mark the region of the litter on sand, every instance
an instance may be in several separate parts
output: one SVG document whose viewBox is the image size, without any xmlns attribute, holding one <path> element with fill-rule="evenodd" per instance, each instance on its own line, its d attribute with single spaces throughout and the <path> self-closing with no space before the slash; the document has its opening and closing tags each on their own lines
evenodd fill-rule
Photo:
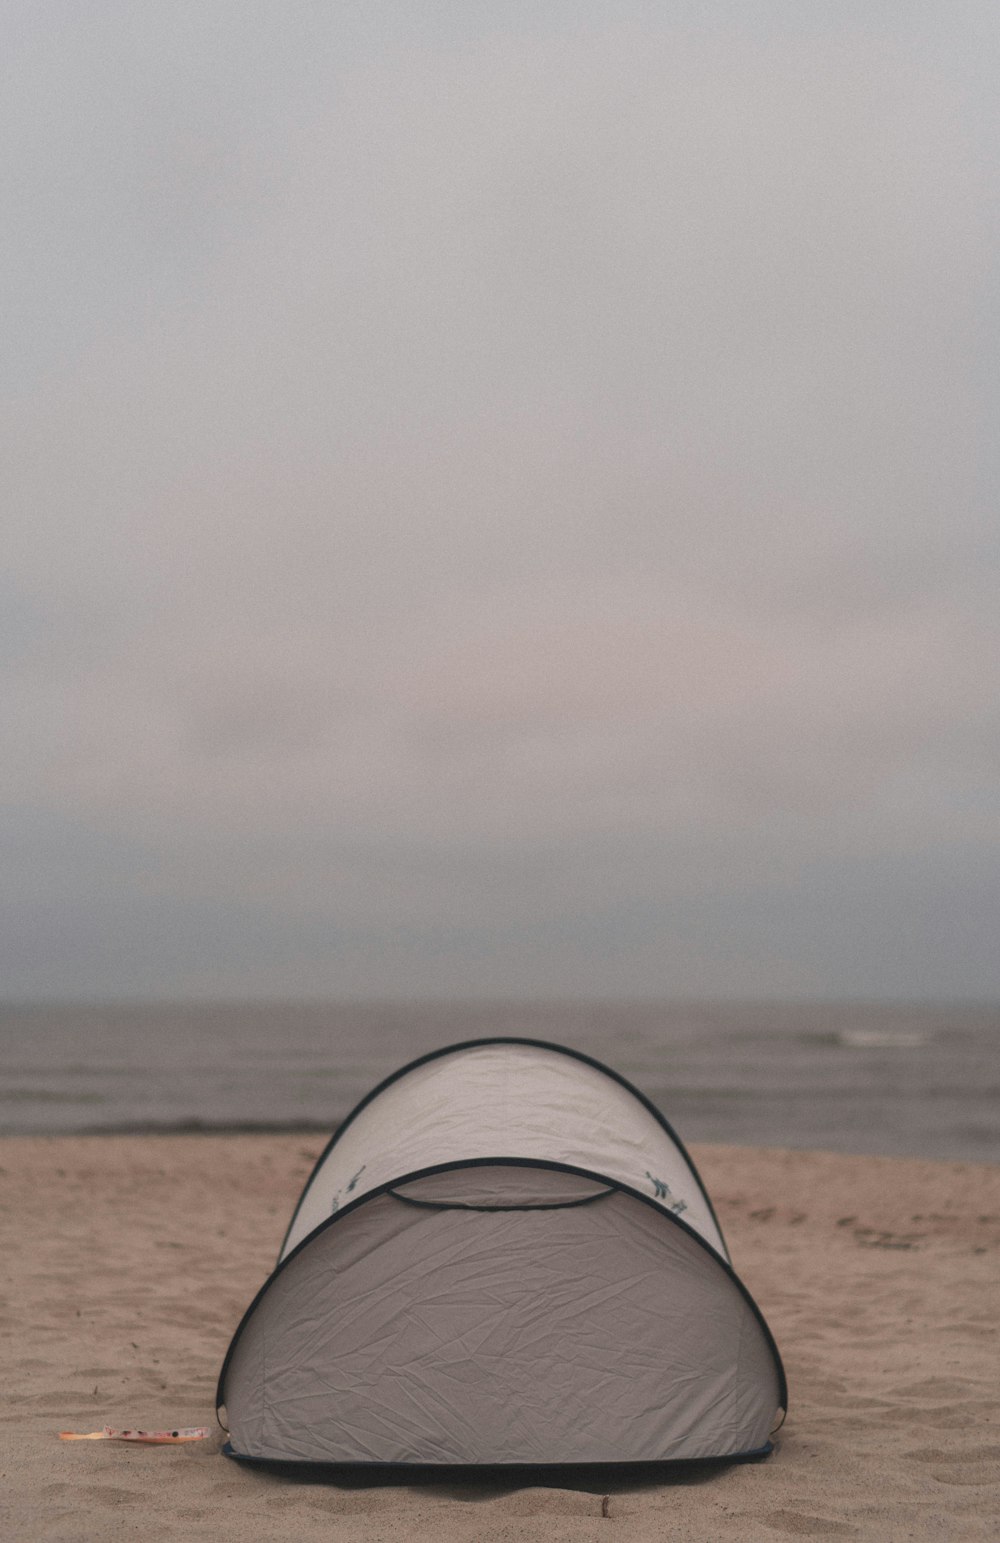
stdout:
<svg viewBox="0 0 1000 1543">
<path fill-rule="evenodd" d="M 152 1444 L 174 1444 L 204 1440 L 211 1434 L 208 1427 L 196 1427 L 180 1428 L 169 1431 L 146 1431 L 127 1429 L 119 1430 L 106 1426 L 101 1430 L 88 1433 L 78 1433 L 66 1431 L 59 1432 L 59 1439 L 67 1441 L 74 1440 L 113 1440 Z"/>
</svg>

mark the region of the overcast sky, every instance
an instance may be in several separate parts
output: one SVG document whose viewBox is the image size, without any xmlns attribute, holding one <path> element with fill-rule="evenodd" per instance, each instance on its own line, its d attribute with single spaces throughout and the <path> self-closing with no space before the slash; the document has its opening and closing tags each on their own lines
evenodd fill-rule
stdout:
<svg viewBox="0 0 1000 1543">
<path fill-rule="evenodd" d="M 2 42 L 5 528 L 0 614 L 4 806 L 0 995 L 16 998 L 220 996 L 1000 997 L 998 207 L 1000 16 L 995 0 L 176 0 L 6 0 Z"/>
</svg>

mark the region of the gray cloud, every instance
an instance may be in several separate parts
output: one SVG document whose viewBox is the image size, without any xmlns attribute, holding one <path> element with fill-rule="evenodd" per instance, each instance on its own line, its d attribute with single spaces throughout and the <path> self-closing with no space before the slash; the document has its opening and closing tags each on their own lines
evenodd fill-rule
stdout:
<svg viewBox="0 0 1000 1543">
<path fill-rule="evenodd" d="M 637 3 L 293 5 L 271 13 L 180 4 L 149 18 L 109 0 L 88 9 L 16 6 L 10 11 L 6 263 L 15 319 L 4 364 L 10 521 L 0 613 L 8 822 L 4 988 L 10 995 L 422 993 L 989 995 L 1000 985 L 985 915 L 997 903 L 996 448 L 995 8 L 984 5 L 785 5 L 654 8 Z"/>
</svg>

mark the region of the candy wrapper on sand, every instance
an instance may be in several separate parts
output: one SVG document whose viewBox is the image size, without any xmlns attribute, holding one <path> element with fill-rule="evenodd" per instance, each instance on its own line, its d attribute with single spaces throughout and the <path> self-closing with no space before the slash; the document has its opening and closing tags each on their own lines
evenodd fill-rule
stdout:
<svg viewBox="0 0 1000 1543">
<path fill-rule="evenodd" d="M 117 1430 L 106 1426 L 102 1430 L 89 1433 L 59 1432 L 59 1440 L 111 1440 L 126 1441 L 147 1444 L 174 1444 L 204 1440 L 209 1436 L 210 1432 L 208 1427 L 194 1427 L 182 1428 L 166 1431 Z"/>
</svg>

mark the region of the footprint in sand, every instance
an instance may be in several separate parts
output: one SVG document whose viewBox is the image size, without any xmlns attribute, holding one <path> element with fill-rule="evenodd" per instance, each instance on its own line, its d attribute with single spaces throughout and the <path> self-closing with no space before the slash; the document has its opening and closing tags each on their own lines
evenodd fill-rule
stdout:
<svg viewBox="0 0 1000 1543">
<path fill-rule="evenodd" d="M 853 1525 L 818 1516 L 783 1509 L 769 1514 L 763 1518 L 766 1525 L 779 1532 L 799 1536 L 857 1536 L 857 1530 Z"/>
<path fill-rule="evenodd" d="M 1000 1446 L 994 1445 L 967 1446 L 957 1451 L 942 1451 L 931 1447 L 908 1451 L 904 1456 L 925 1465 L 929 1473 L 939 1483 L 957 1486 L 996 1486 L 1000 1481 Z"/>
</svg>

